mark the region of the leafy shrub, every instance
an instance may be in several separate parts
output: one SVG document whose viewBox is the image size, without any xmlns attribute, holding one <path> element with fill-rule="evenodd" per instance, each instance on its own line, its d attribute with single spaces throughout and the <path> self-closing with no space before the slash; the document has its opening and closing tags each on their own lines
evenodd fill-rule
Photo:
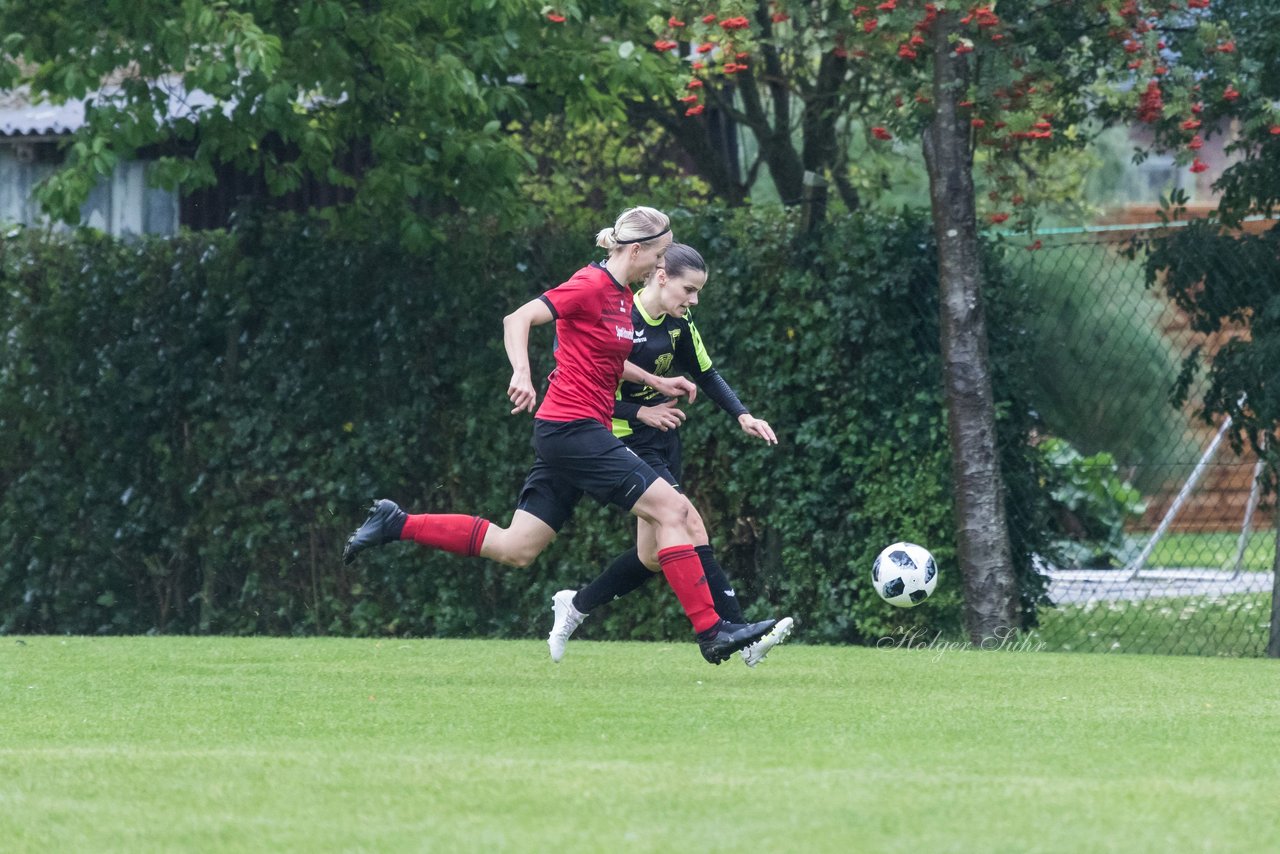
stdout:
<svg viewBox="0 0 1280 854">
<path fill-rule="evenodd" d="M 1117 565 L 1117 555 L 1125 546 L 1124 524 L 1145 511 L 1145 503 L 1140 492 L 1121 477 L 1115 458 L 1105 451 L 1085 457 L 1064 440 L 1056 437 L 1047 437 L 1036 445 L 1045 458 L 1052 512 L 1054 538 L 1049 547 L 1049 556 L 1056 562 L 1069 566 L 1104 567 Z"/>
</svg>

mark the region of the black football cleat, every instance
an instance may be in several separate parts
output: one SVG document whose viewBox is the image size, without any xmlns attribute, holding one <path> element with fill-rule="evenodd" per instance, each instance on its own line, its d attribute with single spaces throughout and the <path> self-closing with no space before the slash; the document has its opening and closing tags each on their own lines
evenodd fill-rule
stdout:
<svg viewBox="0 0 1280 854">
<path fill-rule="evenodd" d="M 385 499 L 375 501 L 365 522 L 347 539 L 343 552 L 344 563 L 351 564 L 357 555 L 366 548 L 383 545 L 399 539 L 408 515 L 393 501 Z"/>
<path fill-rule="evenodd" d="M 734 624 L 723 620 L 715 626 L 697 635 L 699 647 L 705 660 L 716 665 L 726 660 L 734 653 L 758 641 L 774 627 L 776 620 L 771 619 L 748 624 Z"/>
</svg>

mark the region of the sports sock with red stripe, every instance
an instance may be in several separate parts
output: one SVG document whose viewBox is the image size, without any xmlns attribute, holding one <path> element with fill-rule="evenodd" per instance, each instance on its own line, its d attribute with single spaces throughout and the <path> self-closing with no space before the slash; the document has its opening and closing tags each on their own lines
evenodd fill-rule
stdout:
<svg viewBox="0 0 1280 854">
<path fill-rule="evenodd" d="M 692 544 L 669 547 L 658 551 L 658 558 L 664 575 L 675 593 L 691 622 L 695 631 L 699 633 L 715 627 L 720 622 L 703 571 L 701 562 Z"/>
<path fill-rule="evenodd" d="M 478 556 L 490 523 L 481 517 L 458 514 L 409 514 L 399 537 L 403 540 L 412 540 L 422 545 L 470 557 Z"/>
</svg>

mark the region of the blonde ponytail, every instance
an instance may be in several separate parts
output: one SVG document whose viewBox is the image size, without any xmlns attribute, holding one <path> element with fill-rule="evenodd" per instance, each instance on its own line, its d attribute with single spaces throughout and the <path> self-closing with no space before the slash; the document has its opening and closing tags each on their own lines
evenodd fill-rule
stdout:
<svg viewBox="0 0 1280 854">
<path fill-rule="evenodd" d="M 637 243 L 645 244 L 671 232 L 669 216 L 652 207 L 638 206 L 626 210 L 618 217 L 613 227 L 601 230 L 596 236 L 596 245 L 612 253 L 622 246 Z"/>
</svg>

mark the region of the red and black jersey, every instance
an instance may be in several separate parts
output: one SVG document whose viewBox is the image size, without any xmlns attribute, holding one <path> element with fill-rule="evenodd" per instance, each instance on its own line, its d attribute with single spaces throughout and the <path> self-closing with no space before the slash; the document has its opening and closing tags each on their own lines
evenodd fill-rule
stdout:
<svg viewBox="0 0 1280 854">
<path fill-rule="evenodd" d="M 624 364 L 631 352 L 633 340 L 632 292 L 599 264 L 594 263 L 577 272 L 566 282 L 544 293 L 540 298 L 548 305 L 556 321 L 556 366 L 550 375 L 548 391 L 534 417 L 558 423 L 591 418 L 607 427 L 612 427 L 615 394 Z"/>
</svg>

